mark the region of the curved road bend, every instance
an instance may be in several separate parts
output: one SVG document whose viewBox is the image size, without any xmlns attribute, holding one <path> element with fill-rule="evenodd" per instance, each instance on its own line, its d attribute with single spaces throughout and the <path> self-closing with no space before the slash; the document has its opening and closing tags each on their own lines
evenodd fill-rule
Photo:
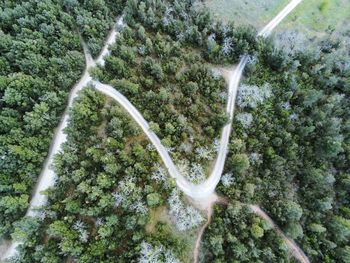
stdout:
<svg viewBox="0 0 350 263">
<path fill-rule="evenodd" d="M 95 88 L 102 93 L 112 98 L 120 104 L 131 116 L 138 124 L 155 147 L 164 163 L 171 177 L 174 178 L 179 188 L 187 195 L 192 196 L 192 191 L 193 185 L 186 180 L 179 172 L 176 166 L 173 162 L 168 152 L 161 142 L 157 135 L 151 130 L 147 121 L 143 117 L 140 112 L 136 109 L 128 99 L 118 91 L 110 85 L 100 83 L 99 81 L 94 80 L 91 82 Z"/>
<path fill-rule="evenodd" d="M 218 156 L 215 163 L 214 168 L 207 180 L 200 184 L 192 187 L 193 191 L 190 196 L 195 199 L 205 199 L 214 192 L 216 187 L 220 180 L 221 176 L 223 172 L 225 162 L 228 150 L 228 146 L 230 134 L 232 126 L 232 121 L 234 114 L 235 105 L 235 101 L 241 77 L 246 64 L 248 60 L 248 56 L 243 56 L 240 61 L 238 65 L 235 69 L 230 77 L 229 83 L 228 100 L 226 111 L 231 121 L 224 127 L 221 135 L 219 151 Z M 303 0 L 292 0 L 287 6 L 258 33 L 258 36 L 267 37 L 278 24 Z"/>
<path fill-rule="evenodd" d="M 220 141 L 218 156 L 215 163 L 214 168 L 207 180 L 200 184 L 195 185 L 187 181 L 179 172 L 177 168 L 174 164 L 168 153 L 157 136 L 149 128 L 148 124 L 134 106 L 120 93 L 110 86 L 94 81 L 97 89 L 107 95 L 117 100 L 132 116 L 153 143 L 160 155 L 171 176 L 175 179 L 178 186 L 186 195 L 196 200 L 207 200 L 209 196 L 213 194 L 222 174 L 228 150 L 229 139 L 232 127 L 232 121 L 231 121 L 223 128 Z M 235 102 L 240 80 L 243 73 L 243 71 L 248 60 L 248 56 L 243 56 L 238 65 L 232 74 L 229 81 L 228 100 L 226 111 L 230 118 L 232 120 L 234 114 Z M 292 0 L 271 22 L 260 31 L 258 35 L 264 37 L 268 36 L 277 25 L 303 0 Z"/>
<path fill-rule="evenodd" d="M 220 143 L 219 153 L 213 170 L 209 178 L 201 184 L 195 185 L 189 182 L 179 173 L 177 168 L 174 164 L 167 151 L 153 131 L 151 131 L 147 122 L 132 104 L 120 93 L 112 87 L 93 80 L 96 89 L 118 101 L 128 112 L 133 118 L 137 122 L 156 148 L 160 155 L 171 176 L 175 179 L 178 186 L 185 194 L 197 201 L 202 202 L 200 201 L 206 202 L 213 194 L 222 174 L 228 150 L 229 137 L 232 127 L 232 121 L 223 128 Z M 248 60 L 248 56 L 243 56 L 240 61 L 240 62 L 232 74 L 229 81 L 228 100 L 226 111 L 229 115 L 230 119 L 232 120 L 234 112 L 235 102 L 239 84 L 244 68 Z M 302 0 L 292 0 L 270 23 L 259 32 L 258 36 L 267 37 L 272 31 Z M 295 257 L 302 262 L 306 263 L 310 262 L 307 257 L 294 241 L 288 238 L 276 227 L 278 231 L 285 239 L 287 245 Z M 195 261 L 197 258 L 200 241 L 200 236 L 196 242 L 195 257 Z M 268 218 L 273 222 L 266 214 L 261 214 L 264 218 Z M 203 233 L 207 223 L 200 231 Z"/>
</svg>

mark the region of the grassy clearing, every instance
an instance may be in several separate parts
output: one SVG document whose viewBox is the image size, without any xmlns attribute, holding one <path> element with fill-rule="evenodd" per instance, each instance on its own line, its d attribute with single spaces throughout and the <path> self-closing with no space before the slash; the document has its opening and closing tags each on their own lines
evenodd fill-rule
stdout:
<svg viewBox="0 0 350 263">
<path fill-rule="evenodd" d="M 164 222 L 164 215 L 167 211 L 166 207 L 164 206 L 160 206 L 162 207 L 158 207 L 155 209 L 151 209 L 150 212 L 150 217 L 149 222 L 146 226 L 146 232 L 150 233 L 154 233 L 155 231 L 155 227 L 158 222 Z"/>
<path fill-rule="evenodd" d="M 275 32 L 279 32 L 290 29 L 295 29 L 301 31 L 310 38 L 318 36 L 322 36 L 325 31 L 329 28 L 333 28 L 338 32 L 344 32 L 349 29 L 348 25 L 350 21 L 350 5 L 349 0 L 304 0 L 288 17 L 277 27 Z M 268 0 L 260 1 L 238 0 L 205 0 L 205 6 L 209 8 L 215 16 L 226 21 L 232 21 L 238 24 L 250 24 L 259 30 L 279 12 L 290 0 Z"/>
<path fill-rule="evenodd" d="M 185 232 L 179 232 L 173 223 L 172 219 L 166 206 L 161 206 L 150 210 L 150 218 L 148 223 L 146 226 L 146 232 L 152 235 L 157 235 L 157 224 L 165 224 L 165 233 L 167 233 L 171 236 L 173 236 L 185 243 L 186 248 L 183 253 L 180 259 L 183 263 L 192 263 L 193 253 L 194 247 L 197 236 L 197 229 L 192 230 Z"/>
<path fill-rule="evenodd" d="M 348 29 L 348 23 L 350 20 L 350 4 L 348 0 L 304 0 L 281 24 L 278 30 L 292 29 L 293 28 L 300 30 L 305 33 L 310 34 L 314 36 L 324 32 L 330 27 L 335 29 L 336 31 L 343 32 Z"/>
<path fill-rule="evenodd" d="M 225 21 L 232 21 L 239 25 L 245 25 L 249 24 L 258 29 L 262 28 L 268 21 L 278 13 L 281 8 L 287 4 L 289 0 L 266 0 L 262 1 L 240 0 L 205 0 L 205 6 L 209 8 L 213 12 L 214 16 Z"/>
</svg>

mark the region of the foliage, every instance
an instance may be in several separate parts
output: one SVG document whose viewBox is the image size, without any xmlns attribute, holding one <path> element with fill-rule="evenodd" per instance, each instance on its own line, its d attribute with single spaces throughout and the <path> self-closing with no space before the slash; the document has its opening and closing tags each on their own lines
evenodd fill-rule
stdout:
<svg viewBox="0 0 350 263">
<path fill-rule="evenodd" d="M 27 209 L 31 190 L 37 179 L 43 162 L 47 154 L 54 129 L 57 125 L 64 106 L 69 89 L 78 79 L 84 67 L 84 59 L 79 39 L 74 32 L 74 20 L 63 8 L 62 4 L 57 1 L 33 1 L 1 1 L 0 20 L 0 48 L 1 52 L 0 65 L 0 157 L 0 238 L 9 235 L 13 230 L 12 223 L 22 217 Z"/>
<path fill-rule="evenodd" d="M 320 262 L 344 262 L 346 258 L 346 246 L 349 241 L 348 231 L 349 207 L 349 134 L 349 84 L 347 80 L 350 74 L 346 61 L 350 56 L 349 52 L 342 43 L 330 39 L 318 48 L 307 49 L 299 45 L 292 50 L 287 48 L 279 49 L 267 40 L 262 46 L 255 67 L 248 70 L 243 92 L 250 89 L 255 91 L 248 94 L 258 94 L 266 82 L 270 83 L 270 95 L 263 100 L 258 95 L 253 107 L 245 107 L 244 112 L 254 116 L 248 130 L 242 124 L 241 112 L 237 113 L 235 118 L 229 156 L 225 172 L 234 174 L 234 179 L 228 188 L 224 183 L 218 188 L 232 200 L 260 203 L 269 213 L 286 234 L 297 241 L 311 261 Z M 246 100 L 237 98 L 239 105 Z M 241 167 L 245 167 L 240 174 L 237 170 Z"/>
<path fill-rule="evenodd" d="M 104 41 L 109 30 L 114 24 L 116 19 L 117 15 L 120 14 L 126 1 L 122 0 L 95 0 L 91 1 L 85 0 L 64 0 L 64 6 L 75 19 L 75 22 L 79 31 L 86 42 L 88 48 L 94 57 L 98 55 L 102 48 Z"/>
<path fill-rule="evenodd" d="M 83 72 L 84 64 L 84 57 L 82 51 L 81 39 L 77 33 L 77 26 L 81 30 L 83 35 L 94 54 L 98 52 L 116 12 L 120 11 L 121 2 L 109 1 L 43 0 L 8 1 L 2 0 L 0 14 L 0 157 L 0 196 L 1 200 L 0 209 L 0 237 L 8 237 L 13 230 L 13 223 L 22 217 L 27 209 L 32 189 L 37 179 L 49 149 L 54 129 L 58 124 L 66 103 L 68 93 Z"/>
<path fill-rule="evenodd" d="M 107 82 L 127 96 L 149 122 L 151 129 L 155 131 L 174 158 L 178 163 L 183 159 L 189 160 L 191 167 L 208 164 L 207 160 L 212 160 L 211 153 L 211 145 L 222 126 L 227 120 L 223 105 L 224 101 L 220 96 L 224 89 L 224 82 L 223 78 L 214 74 L 207 64 L 210 60 L 205 53 L 207 48 L 199 43 L 188 40 L 180 41 L 175 37 L 173 30 L 186 30 L 181 27 L 177 28 L 158 26 L 162 29 L 155 31 L 155 24 L 166 10 L 170 13 L 172 24 L 177 21 L 176 25 L 185 24 L 193 24 L 193 28 L 198 27 L 199 22 L 189 16 L 184 18 L 179 13 L 185 10 L 192 13 L 191 7 L 184 3 L 178 3 L 179 6 L 174 7 L 175 3 L 161 2 L 141 2 L 135 1 L 126 9 L 125 20 L 128 24 L 121 31 L 115 43 L 111 48 L 111 55 L 106 60 L 106 65 L 94 71 L 94 77 L 103 82 Z M 157 13 L 157 19 L 151 15 L 143 16 L 145 12 Z M 226 31 L 233 35 L 233 27 L 227 27 Z M 194 150 L 198 155 L 193 154 L 190 149 Z M 231 54 L 224 57 L 231 58 Z"/>
<path fill-rule="evenodd" d="M 246 206 L 235 202 L 226 207 L 216 205 L 212 221 L 205 232 L 203 239 L 204 247 L 204 251 L 201 256 L 204 262 L 291 262 L 290 256 L 286 251 L 284 242 L 268 224 L 267 222 L 252 213 L 252 211 Z"/>
<path fill-rule="evenodd" d="M 146 242 L 142 242 L 141 245 L 141 250 L 140 254 L 141 254 L 138 262 L 141 263 L 156 263 L 160 262 L 169 263 L 180 263 L 180 261 L 175 257 L 171 251 L 166 249 L 162 246 L 157 246 L 155 247 L 150 244 Z"/>
<path fill-rule="evenodd" d="M 239 88 L 237 99 L 237 103 L 241 108 L 245 108 L 247 107 L 252 108 L 256 108 L 259 104 L 263 103 L 264 99 L 265 99 L 271 96 L 271 89 L 269 86 L 269 84 L 265 83 L 262 87 L 258 87 L 253 85 L 248 85 L 242 84 Z"/>
<path fill-rule="evenodd" d="M 171 194 L 168 200 L 170 208 L 170 213 L 174 218 L 176 226 L 177 227 L 179 231 L 183 231 L 192 229 L 200 225 L 204 220 L 204 219 L 198 210 L 197 210 L 192 206 L 191 205 L 185 206 L 185 205 L 180 198 L 180 195 L 178 190 L 174 189 Z"/>
<path fill-rule="evenodd" d="M 157 155 L 145 150 L 148 144 L 136 126 L 120 108 L 90 87 L 84 89 L 74 103 L 67 128 L 67 141 L 63 147 L 63 152 L 56 156 L 55 168 L 58 178 L 54 189 L 49 191 L 49 205 L 43 209 L 43 220 L 39 226 L 27 227 L 28 223 L 20 225 L 19 229 L 28 229 L 27 240 L 21 250 L 19 262 L 49 262 L 54 259 L 67 260 L 74 257 L 78 262 L 124 262 L 137 261 L 142 253 L 140 245 L 146 239 L 155 244 L 160 242 L 174 251 L 162 250 L 162 255 L 170 260 L 175 260 L 179 250 L 183 248 L 183 242 L 175 236 L 160 229 L 153 235 L 146 232 L 146 225 L 149 220 L 149 211 L 156 206 L 161 205 L 161 201 L 168 198 L 171 189 L 167 190 L 160 184 L 154 181 L 149 171 L 159 169 L 153 165 L 159 162 Z M 37 227 L 37 231 L 32 231 L 33 227 Z M 167 242 L 163 236 L 169 237 Z"/>
<path fill-rule="evenodd" d="M 228 120 L 224 110 L 225 97 L 224 79 L 211 69 L 213 64 L 236 63 L 241 55 L 250 53 L 245 82 L 240 87 L 237 99 L 238 109 L 235 118 L 225 170 L 218 190 L 230 201 L 260 203 L 272 216 L 286 234 L 297 241 L 313 262 L 348 262 L 350 234 L 349 119 L 350 64 L 347 43 L 349 36 L 343 41 L 330 37 L 322 41 L 317 49 L 306 49 L 302 35 L 291 31 L 278 35 L 276 46 L 269 40 L 256 39 L 254 29 L 213 21 L 207 11 L 198 11 L 190 1 L 149 1 L 129 0 L 125 5 L 125 25 L 104 64 L 92 70 L 94 77 L 115 87 L 128 97 L 143 114 L 177 163 L 182 173 L 195 183 L 201 182 L 217 151 L 217 136 Z M 168 223 L 156 221 L 153 232 L 146 227 L 150 220 L 150 211 L 169 208 L 171 218 L 180 231 L 192 230 L 204 221 L 200 212 L 186 204 L 158 160 L 158 154 L 137 127 L 119 107 L 89 87 L 83 91 L 71 110 L 66 143 L 55 161 L 57 181 L 54 189 L 48 191 L 49 206 L 43 209 L 41 218 L 21 218 L 26 210 L 31 190 L 47 153 L 53 130 L 57 125 L 69 90 L 84 69 L 80 40 L 75 31 L 79 30 L 93 55 L 97 55 L 116 14 L 122 10 L 124 1 L 97 0 L 27 1 L 1 1 L 0 60 L 0 168 L 0 236 L 25 240 L 18 262 L 56 262 L 67 261 L 88 262 L 178 262 L 186 257 L 187 246 L 182 238 L 170 231 Z M 238 202 L 226 207 L 216 207 L 213 222 L 204 233 L 204 262 L 291 262 L 285 245 L 268 224 Z"/>
</svg>

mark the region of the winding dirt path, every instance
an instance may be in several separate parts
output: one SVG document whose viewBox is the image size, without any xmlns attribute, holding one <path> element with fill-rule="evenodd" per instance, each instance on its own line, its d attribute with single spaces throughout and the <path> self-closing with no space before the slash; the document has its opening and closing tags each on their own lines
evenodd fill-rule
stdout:
<svg viewBox="0 0 350 263">
<path fill-rule="evenodd" d="M 236 96 L 241 78 L 245 67 L 248 61 L 248 56 L 244 55 L 229 77 L 228 98 L 226 112 L 228 114 L 231 121 L 223 127 L 220 139 L 219 149 L 214 168 L 207 180 L 197 185 L 191 183 L 180 174 L 176 166 L 173 162 L 165 148 L 161 143 L 160 139 L 156 136 L 154 132 L 149 129 L 149 125 L 135 107 L 121 94 L 112 87 L 108 85 L 100 83 L 96 81 L 93 82 L 98 90 L 118 101 L 129 113 L 141 127 L 158 151 L 171 177 L 174 178 L 179 188 L 188 196 L 196 200 L 205 200 L 215 192 L 215 189 L 220 180 L 224 167 L 228 150 L 229 139 L 232 128 L 232 121 L 234 114 Z M 258 35 L 264 37 L 268 36 L 277 25 L 303 0 L 292 0 L 271 22 L 260 31 Z"/>
<path fill-rule="evenodd" d="M 303 263 L 310 263 L 309 259 L 308 258 L 305 254 L 295 242 L 295 241 L 287 237 L 282 231 L 275 223 L 259 206 L 255 205 L 248 205 L 253 212 L 259 216 L 263 218 L 268 222 L 275 228 L 277 232 L 284 240 L 289 250 L 296 259 Z"/>
<path fill-rule="evenodd" d="M 207 221 L 201 228 L 198 233 L 198 236 L 196 240 L 194 251 L 193 255 L 194 263 L 198 263 L 199 259 L 199 253 L 202 241 L 202 237 L 204 233 L 205 230 L 211 222 L 212 212 L 212 207 L 210 207 L 207 212 Z"/>
<path fill-rule="evenodd" d="M 199 259 L 199 254 L 202 243 L 202 239 L 205 229 L 208 227 L 211 222 L 212 215 L 213 211 L 213 206 L 216 204 L 222 204 L 227 205 L 228 203 L 226 199 L 214 193 L 205 201 L 208 202 L 204 205 L 202 202 L 198 204 L 195 203 L 197 201 L 193 200 L 192 200 L 195 204 L 198 207 L 203 210 L 206 211 L 207 218 L 207 222 L 202 226 L 198 232 L 198 235 L 195 244 L 195 246 L 193 254 L 193 259 L 194 263 L 198 263 Z"/>
</svg>

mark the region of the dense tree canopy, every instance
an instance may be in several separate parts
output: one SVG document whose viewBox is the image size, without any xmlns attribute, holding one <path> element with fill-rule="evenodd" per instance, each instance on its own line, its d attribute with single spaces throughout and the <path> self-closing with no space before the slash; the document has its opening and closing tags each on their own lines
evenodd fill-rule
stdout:
<svg viewBox="0 0 350 263">
<path fill-rule="evenodd" d="M 38 177 L 52 138 L 53 130 L 57 125 L 65 107 L 68 93 L 83 71 L 84 63 L 81 40 L 77 33 L 79 29 L 95 55 L 98 52 L 114 18 L 115 14 L 121 9 L 120 3 L 112 1 L 68 1 L 46 0 L 11 1 L 3 0 L 0 4 L 0 141 L 0 237 L 8 236 L 12 231 L 12 223 L 24 214 L 28 205 L 31 191 Z M 92 15 L 91 10 L 95 10 L 94 22 L 89 21 Z"/>
<path fill-rule="evenodd" d="M 64 6 L 75 20 L 77 28 L 81 34 L 87 45 L 87 46 L 94 57 L 98 55 L 104 43 L 105 38 L 109 28 L 113 26 L 116 20 L 117 15 L 120 15 L 124 7 L 126 0 L 63 0 Z"/>
<path fill-rule="evenodd" d="M 253 214 L 249 207 L 236 202 L 227 206 L 216 206 L 212 221 L 205 233 L 203 240 L 204 244 L 202 258 L 202 262 L 213 262 L 217 263 L 224 262 L 294 262 L 287 250 L 284 240 L 278 236 L 273 228 L 268 222 Z"/>
<path fill-rule="evenodd" d="M 350 68 L 347 42 L 331 38 L 321 41 L 318 48 L 305 49 L 294 35 L 280 37 L 276 46 L 272 41 L 255 37 L 255 30 L 212 20 L 208 11 L 195 9 L 192 1 L 88 0 L 37 0 L 15 1 L 0 0 L 0 237 L 25 241 L 17 262 L 189 262 L 195 231 L 205 220 L 201 212 L 191 206 L 176 188 L 159 159 L 158 153 L 137 126 L 119 106 L 89 87 L 82 91 L 71 109 L 66 142 L 61 153 L 56 156 L 54 168 L 57 175 L 55 187 L 47 191 L 49 202 L 39 218 L 23 217 L 28 205 L 30 195 L 48 151 L 54 130 L 65 107 L 68 93 L 84 70 L 83 40 L 94 57 L 99 53 L 105 38 L 117 15 L 123 11 L 125 24 L 103 65 L 90 70 L 93 77 L 116 88 L 128 98 L 149 122 L 151 129 L 159 136 L 183 175 L 195 183 L 203 181 L 210 170 L 218 149 L 218 139 L 223 125 L 229 121 L 224 111 L 227 94 L 226 84 L 220 73 L 222 66 L 236 63 L 243 54 L 250 56 L 238 94 L 228 157 L 218 192 L 224 196 L 227 204 L 215 207 L 212 223 L 203 235 L 202 262 L 294 262 L 281 238 L 269 224 L 250 210 L 248 204 L 258 204 L 263 207 L 286 234 L 300 245 L 312 262 L 349 262 L 350 222 L 349 196 L 350 192 L 350 111 Z"/>
<path fill-rule="evenodd" d="M 105 66 L 93 70 L 93 76 L 103 82 L 107 82 L 123 93 L 138 109 L 150 124 L 152 130 L 156 132 L 174 158 L 182 173 L 195 183 L 205 179 L 204 172 L 213 160 L 216 153 L 216 142 L 222 127 L 228 120 L 224 110 L 224 104 L 227 97 L 224 80 L 217 69 L 212 69 L 211 62 L 223 63 L 237 61 L 239 56 L 248 51 L 256 48 L 257 44 L 253 35 L 255 31 L 243 28 L 236 29 L 231 25 L 214 22 L 207 12 L 197 11 L 188 1 L 129 1 L 125 13 L 125 20 L 127 24 L 121 32 L 111 50 L 111 56 L 106 59 Z M 211 40 L 215 42 L 215 52 L 210 47 Z"/>
<path fill-rule="evenodd" d="M 144 241 L 155 246 L 161 244 L 162 250 L 167 248 L 173 257 L 185 258 L 186 250 L 186 239 L 173 235 L 169 226 L 170 218 L 162 221 L 155 215 L 159 209 L 166 211 L 164 204 L 174 186 L 165 171 L 159 164 L 159 156 L 154 152 L 147 150 L 149 143 L 136 125 L 120 107 L 111 102 L 91 88 L 87 88 L 80 94 L 71 111 L 69 125 L 67 130 L 68 140 L 64 145 L 62 153 L 56 156 L 55 167 L 58 178 L 54 189 L 48 192 L 49 204 L 42 212 L 42 217 L 33 222 L 33 218 L 25 218 L 16 226 L 14 237 L 27 240 L 21 250 L 19 262 L 59 262 L 73 258 L 78 262 L 134 262 L 141 256 L 147 257 Z M 165 178 L 159 180 L 161 173 Z"/>
<path fill-rule="evenodd" d="M 349 241 L 349 193 L 349 164 L 350 157 L 349 146 L 350 132 L 349 125 L 349 83 L 350 69 L 347 65 L 350 55 L 347 48 L 341 44 L 335 45 L 329 50 L 322 49 L 319 53 L 313 48 L 306 50 L 295 49 L 293 52 L 276 49 L 272 43 L 266 42 L 259 54 L 247 68 L 245 83 L 241 87 L 254 86 L 263 91 L 268 83 L 272 94 L 253 107 L 248 107 L 244 104 L 240 106 L 235 115 L 250 114 L 251 119 L 248 127 L 246 120 L 241 117 L 234 123 L 234 131 L 231 141 L 231 150 L 226 169 L 228 173 L 233 173 L 233 180 L 220 187 L 221 191 L 235 200 L 260 203 L 273 217 L 289 236 L 298 241 L 313 262 L 347 262 L 348 258 L 347 252 Z M 238 101 L 250 101 L 257 93 L 239 93 Z M 250 164 L 244 174 L 240 172 L 242 166 L 245 162 Z M 253 195 L 247 191 L 249 185 L 255 189 Z M 243 163 L 242 155 L 249 158 Z"/>
</svg>

